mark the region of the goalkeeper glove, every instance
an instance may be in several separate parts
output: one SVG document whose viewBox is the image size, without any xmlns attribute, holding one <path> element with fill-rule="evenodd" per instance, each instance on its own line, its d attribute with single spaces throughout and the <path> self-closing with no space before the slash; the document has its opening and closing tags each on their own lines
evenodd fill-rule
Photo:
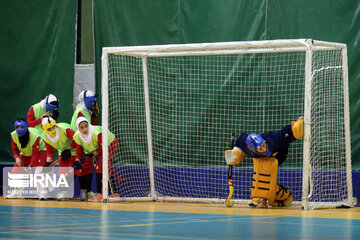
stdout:
<svg viewBox="0 0 360 240">
<path fill-rule="evenodd" d="M 225 158 L 227 165 L 235 165 L 243 160 L 245 154 L 240 148 L 236 147 L 234 147 L 234 149 L 229 150 L 225 150 Z"/>
<path fill-rule="evenodd" d="M 64 150 L 61 154 L 61 160 L 64 161 L 70 158 L 71 156 L 71 151 L 68 149 Z"/>
</svg>

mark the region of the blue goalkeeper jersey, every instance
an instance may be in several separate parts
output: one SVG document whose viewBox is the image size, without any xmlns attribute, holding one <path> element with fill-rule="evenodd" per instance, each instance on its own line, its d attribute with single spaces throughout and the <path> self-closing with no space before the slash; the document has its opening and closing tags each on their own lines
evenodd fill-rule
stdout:
<svg viewBox="0 0 360 240">
<path fill-rule="evenodd" d="M 287 125 L 282 129 L 278 131 L 260 134 L 266 142 L 271 153 L 271 156 L 277 158 L 279 166 L 286 160 L 288 153 L 289 144 L 295 140 L 296 140 L 293 134 L 291 129 L 291 125 Z M 265 156 L 254 152 L 250 150 L 247 146 L 246 141 L 248 134 L 242 133 L 238 138 L 235 144 L 235 147 L 239 147 L 243 152 L 250 156 L 254 158 L 260 158 Z"/>
</svg>

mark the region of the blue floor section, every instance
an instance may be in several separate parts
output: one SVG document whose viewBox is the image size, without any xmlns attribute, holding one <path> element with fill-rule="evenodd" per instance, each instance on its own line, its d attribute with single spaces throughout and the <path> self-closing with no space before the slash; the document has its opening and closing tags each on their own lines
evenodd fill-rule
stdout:
<svg viewBox="0 0 360 240">
<path fill-rule="evenodd" d="M 0 206 L 0 238 L 5 239 L 124 239 L 360 239 L 360 220 L 289 217 L 229 215 L 147 212 L 143 212 L 108 210 L 49 208 Z"/>
</svg>

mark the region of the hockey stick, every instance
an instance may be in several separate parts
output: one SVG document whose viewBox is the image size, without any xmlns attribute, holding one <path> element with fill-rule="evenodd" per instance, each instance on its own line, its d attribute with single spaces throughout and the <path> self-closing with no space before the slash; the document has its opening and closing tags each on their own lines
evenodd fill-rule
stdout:
<svg viewBox="0 0 360 240">
<path fill-rule="evenodd" d="M 229 165 L 228 174 L 228 175 L 229 193 L 226 199 L 225 203 L 226 207 L 231 207 L 236 203 L 233 201 L 231 201 L 232 195 L 233 197 L 234 188 L 232 179 L 232 175 L 233 165 Z M 233 149 L 235 142 L 235 133 L 232 133 L 231 140 L 231 149 Z"/>
<path fill-rule="evenodd" d="M 58 163 L 60 159 L 57 159 L 57 160 L 51 163 L 48 167 L 52 167 L 53 166 L 57 163 Z M 11 155 L 11 157 L 15 159 L 14 155 L 6 148 L 7 152 Z M 25 168 L 22 163 L 22 160 L 20 163 L 21 167 Z"/>
<path fill-rule="evenodd" d="M 22 167 L 25 173 L 28 173 L 28 169 L 25 167 L 24 166 L 20 158 L 20 167 Z M 12 158 L 14 158 L 14 160 L 16 160 L 13 154 L 6 148 L 7 152 L 9 153 Z"/>
<path fill-rule="evenodd" d="M 60 161 L 59 157 L 58 159 L 52 162 L 48 167 L 52 167 L 53 166 Z"/>
<path fill-rule="evenodd" d="M 117 180 L 121 183 L 121 182 L 125 182 L 126 181 L 126 177 L 121 178 L 115 170 L 113 166 L 111 164 L 109 167 L 109 172 L 110 170 L 113 174 L 112 175 L 116 177 Z"/>
<path fill-rule="evenodd" d="M 91 158 L 94 165 L 96 165 L 97 161 L 97 158 L 95 156 L 87 154 L 85 157 L 81 158 L 80 162 L 81 164 L 84 163 L 87 158 Z M 113 174 L 117 179 L 120 182 L 124 182 L 126 181 L 126 177 L 121 178 L 117 173 L 112 166 L 111 164 L 109 167 L 109 170 L 113 172 Z"/>
<path fill-rule="evenodd" d="M 114 173 L 112 175 L 120 182 L 124 182 L 126 181 L 126 177 L 123 177 L 123 178 L 119 176 L 117 172 L 116 172 L 114 168 L 110 163 L 109 165 L 109 172 L 110 172 Z M 93 156 L 91 156 L 91 157 L 93 161 L 94 165 L 96 165 L 97 161 L 97 157 Z M 86 157 L 90 157 L 89 155 Z"/>
</svg>

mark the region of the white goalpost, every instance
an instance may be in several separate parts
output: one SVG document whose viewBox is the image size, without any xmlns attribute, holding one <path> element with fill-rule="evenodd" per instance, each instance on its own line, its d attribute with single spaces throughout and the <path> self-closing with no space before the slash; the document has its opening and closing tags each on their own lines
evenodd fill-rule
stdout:
<svg viewBox="0 0 360 240">
<path fill-rule="evenodd" d="M 155 201 L 179 201 L 224 203 L 229 191 L 227 180 L 227 166 L 224 159 L 224 150 L 230 146 L 230 139 L 233 132 L 238 136 L 242 133 L 260 133 L 278 130 L 304 115 L 305 128 L 304 137 L 291 144 L 287 160 L 279 167 L 278 183 L 290 188 L 294 196 L 294 205 L 301 205 L 305 209 L 346 206 L 351 207 L 356 204 L 352 189 L 348 87 L 347 49 L 345 44 L 302 39 L 240 42 L 228 42 L 103 48 L 102 59 L 102 112 L 103 146 L 108 146 L 108 130 L 116 136 L 119 144 L 116 152 L 109 152 L 108 147 L 103 147 L 103 195 L 104 201 L 150 200 Z M 234 198 L 235 204 L 246 204 L 249 199 L 252 179 L 252 159 L 248 157 L 233 168 Z M 109 198 L 108 192 L 120 194 L 120 199 Z"/>
</svg>

